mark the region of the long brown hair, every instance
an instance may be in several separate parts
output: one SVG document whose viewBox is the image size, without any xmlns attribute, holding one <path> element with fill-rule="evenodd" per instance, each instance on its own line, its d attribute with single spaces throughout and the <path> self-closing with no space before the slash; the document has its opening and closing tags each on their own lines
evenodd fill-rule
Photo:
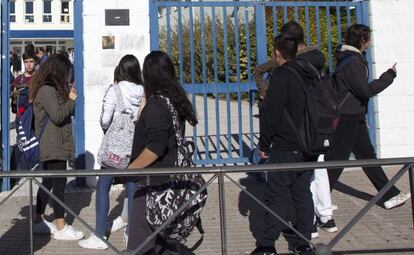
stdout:
<svg viewBox="0 0 414 255">
<path fill-rule="evenodd" d="M 69 89 L 67 85 L 68 85 L 69 79 L 71 79 L 72 73 L 73 68 L 70 60 L 63 55 L 59 54 L 53 54 L 41 65 L 38 71 L 36 71 L 31 80 L 29 87 L 29 100 L 32 101 L 35 99 L 40 88 L 44 85 L 52 86 L 57 90 L 58 94 L 63 101 L 68 100 Z"/>
</svg>

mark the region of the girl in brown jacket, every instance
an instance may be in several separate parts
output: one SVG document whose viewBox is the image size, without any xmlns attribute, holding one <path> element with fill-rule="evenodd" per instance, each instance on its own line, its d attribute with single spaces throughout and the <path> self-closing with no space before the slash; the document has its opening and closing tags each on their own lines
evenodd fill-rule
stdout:
<svg viewBox="0 0 414 255">
<path fill-rule="evenodd" d="M 61 54 L 51 55 L 49 59 L 43 63 L 41 68 L 36 73 L 31 81 L 29 98 L 33 105 L 35 128 L 35 132 L 38 137 L 41 132 L 43 133 L 40 139 L 40 160 L 43 164 L 43 170 L 66 170 L 67 161 L 73 158 L 74 147 L 73 142 L 71 118 L 74 114 L 75 110 L 75 102 L 77 95 L 72 83 L 72 73 L 73 69 L 71 63 L 68 58 Z M 50 196 L 43 189 L 39 188 L 37 195 L 36 210 L 36 215 L 34 227 L 34 233 L 48 233 L 52 234 L 54 239 L 63 240 L 77 240 L 83 238 L 83 232 L 75 230 L 72 226 L 66 224 L 64 217 L 64 209 L 55 201 L 52 202 L 55 219 L 54 223 L 48 222 L 44 217 L 45 209 Z M 64 201 L 64 193 L 66 182 L 66 178 L 42 178 L 42 183 L 48 190 L 52 190 L 53 194 L 62 201 Z"/>
</svg>

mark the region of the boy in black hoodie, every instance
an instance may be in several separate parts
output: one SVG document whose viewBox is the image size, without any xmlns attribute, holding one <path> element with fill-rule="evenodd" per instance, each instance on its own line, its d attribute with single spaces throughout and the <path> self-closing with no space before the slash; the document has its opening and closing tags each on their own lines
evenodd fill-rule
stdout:
<svg viewBox="0 0 414 255">
<path fill-rule="evenodd" d="M 305 79 L 314 78 L 313 70 L 304 70 L 294 61 L 298 47 L 298 41 L 290 34 L 281 34 L 275 38 L 274 46 L 275 50 L 274 55 L 275 60 L 279 66 L 273 72 L 264 102 L 264 112 L 261 118 L 261 129 L 259 145 L 261 158 L 268 159 L 269 163 L 299 162 L 314 161 L 314 157 L 310 158 L 302 153 L 296 137 L 283 112 L 285 108 L 290 114 L 295 124 L 299 126 L 304 116 L 305 106 L 305 95 L 300 83 L 301 82 L 286 66 L 294 67 Z M 296 212 L 296 228 L 306 239 L 311 240 L 311 235 L 314 211 L 312 197 L 310 190 L 310 183 L 313 172 L 312 170 L 293 172 L 289 171 L 283 172 L 269 172 L 265 190 L 265 204 L 287 222 L 291 202 Z M 263 234 L 258 239 L 256 243 L 257 248 L 250 254 L 271 255 L 277 254 L 274 245 L 279 236 L 281 231 L 288 227 L 271 215 L 266 215 Z M 307 241 L 297 237 L 294 247 L 298 254 L 306 254 L 312 251 Z"/>
<path fill-rule="evenodd" d="M 349 63 L 344 66 L 337 74 L 339 80 L 340 90 L 344 93 L 350 93 L 350 97 L 345 102 L 343 106 L 340 110 L 341 117 L 333 140 L 334 145 L 333 149 L 326 154 L 325 161 L 336 160 L 348 160 L 352 151 L 357 159 L 377 159 L 376 154 L 369 138 L 365 116 L 369 98 L 376 95 L 391 85 L 396 75 L 396 64 L 381 75 L 379 79 L 374 80 L 368 83 L 368 69 L 367 62 L 365 58 L 365 51 L 369 48 L 371 40 L 371 32 L 369 27 L 361 24 L 355 24 L 348 28 L 345 38 L 345 44 L 340 47 L 336 52 L 336 57 L 338 62 L 350 57 Z M 404 203 L 410 198 L 410 194 L 406 194 L 402 192 L 393 185 L 382 198 L 385 209 L 391 209 Z M 364 167 L 363 170 L 378 191 L 382 189 L 387 183 L 388 179 L 381 167 Z M 335 185 L 343 170 L 342 168 L 328 170 L 331 191 Z"/>
</svg>

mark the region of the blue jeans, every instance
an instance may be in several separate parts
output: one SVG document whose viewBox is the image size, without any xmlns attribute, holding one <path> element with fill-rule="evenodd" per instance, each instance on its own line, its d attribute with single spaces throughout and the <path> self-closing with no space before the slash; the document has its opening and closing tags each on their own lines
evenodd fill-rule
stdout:
<svg viewBox="0 0 414 255">
<path fill-rule="evenodd" d="M 114 176 L 100 176 L 97 183 L 96 192 L 96 233 L 102 236 L 106 236 L 107 232 L 107 221 L 109 209 L 109 193 L 111 186 L 113 182 Z M 126 182 L 126 190 L 128 198 L 128 217 L 129 217 L 131 209 L 135 191 L 137 190 L 137 184 L 134 182 Z"/>
</svg>

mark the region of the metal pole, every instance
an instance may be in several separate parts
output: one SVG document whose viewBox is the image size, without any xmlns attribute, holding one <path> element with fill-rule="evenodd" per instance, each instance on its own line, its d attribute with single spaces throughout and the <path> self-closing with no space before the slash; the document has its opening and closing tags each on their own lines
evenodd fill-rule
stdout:
<svg viewBox="0 0 414 255">
<path fill-rule="evenodd" d="M 30 254 L 33 255 L 34 253 L 34 247 L 33 226 L 33 178 L 30 178 L 29 181 L 29 217 L 30 235 Z"/>
<path fill-rule="evenodd" d="M 379 192 L 363 207 L 349 222 L 330 242 L 328 245 L 331 250 L 349 231 L 350 231 L 353 226 L 357 224 L 362 217 L 375 205 L 392 186 L 403 176 L 410 166 L 411 165 L 404 165 L 397 173 Z"/>
<path fill-rule="evenodd" d="M 411 203 L 412 211 L 413 223 L 413 227 L 414 225 L 414 195 L 413 197 L 414 191 L 414 165 L 410 165 L 409 174 L 410 187 L 411 195 Z"/>
<path fill-rule="evenodd" d="M 219 201 L 220 219 L 221 239 L 222 253 L 223 255 L 227 255 L 227 236 L 226 221 L 225 200 L 224 179 L 223 174 L 221 173 L 219 174 L 218 175 L 218 181 Z"/>
</svg>

